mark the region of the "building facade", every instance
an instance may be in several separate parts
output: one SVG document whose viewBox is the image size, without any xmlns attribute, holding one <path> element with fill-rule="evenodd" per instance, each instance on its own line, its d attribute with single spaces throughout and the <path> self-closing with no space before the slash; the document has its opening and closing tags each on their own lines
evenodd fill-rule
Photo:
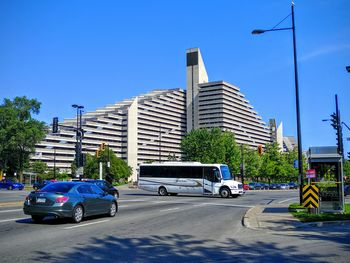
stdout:
<svg viewBox="0 0 350 263">
<path fill-rule="evenodd" d="M 187 49 L 186 91 L 180 88 L 176 89 L 158 90 L 97 109 L 93 112 L 89 112 L 82 115 L 82 127 L 84 131 L 84 137 L 82 141 L 82 153 L 94 154 L 102 142 L 108 145 L 118 157 L 124 159 L 133 170 L 132 181 L 137 181 L 138 164 L 155 161 L 166 161 L 169 157 L 181 159 L 181 140 L 191 129 L 218 127 L 223 130 L 234 132 L 237 143 L 255 147 L 271 142 L 270 131 L 253 107 L 237 87 L 224 81 L 209 82 L 204 63 L 199 48 Z M 43 141 L 36 146 L 36 153 L 30 160 L 41 160 L 47 163 L 49 167 L 55 167 L 64 170 L 70 171 L 71 165 L 74 160 L 76 136 L 74 129 L 76 125 L 76 118 L 61 121 L 59 132 L 55 134 L 49 133 Z"/>
</svg>

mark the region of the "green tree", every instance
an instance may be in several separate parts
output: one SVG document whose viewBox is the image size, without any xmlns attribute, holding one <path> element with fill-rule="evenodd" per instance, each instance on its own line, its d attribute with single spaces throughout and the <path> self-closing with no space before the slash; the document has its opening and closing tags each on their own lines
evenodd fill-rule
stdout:
<svg viewBox="0 0 350 263">
<path fill-rule="evenodd" d="M 346 160 L 348 161 L 344 161 L 344 177 L 346 178 L 346 182 L 348 182 L 349 184 L 350 180 L 350 160 Z"/>
<path fill-rule="evenodd" d="M 253 180 L 256 179 L 259 175 L 261 164 L 261 158 L 258 153 L 256 149 L 252 149 L 245 146 L 243 146 L 244 156 L 245 176 L 247 178 L 249 178 Z"/>
<path fill-rule="evenodd" d="M 233 173 L 239 173 L 240 157 L 239 148 L 237 147 L 233 133 L 226 131 L 221 131 L 218 127 L 213 129 L 199 129 L 193 130 L 185 136 L 181 143 L 181 148 L 184 155 L 184 161 L 198 161 L 202 163 L 224 163 L 228 165 Z"/>
<path fill-rule="evenodd" d="M 265 145 L 265 150 L 263 155 L 262 156 L 260 172 L 260 177 L 267 179 L 270 184 L 271 180 L 276 181 L 284 181 L 287 174 L 286 165 L 285 159 L 280 151 L 278 144 L 274 142 Z"/>
<path fill-rule="evenodd" d="M 45 135 L 45 124 L 33 118 L 31 114 L 38 114 L 40 109 L 40 103 L 35 99 L 28 99 L 25 97 L 15 97 L 13 101 L 4 98 L 4 102 L 0 106 L 0 170 L 4 170 L 9 174 L 14 174 L 16 171 L 19 175 L 19 180 L 23 182 L 23 171 L 25 167 L 29 162 L 29 157 L 31 153 L 34 153 L 35 149 L 35 145 L 43 139 Z"/>
<path fill-rule="evenodd" d="M 87 154 L 86 163 L 84 167 L 84 173 L 86 177 L 95 179 L 99 178 L 99 162 L 103 162 L 103 172 L 102 174 L 106 177 L 107 174 L 109 174 L 111 180 L 119 182 L 126 182 L 130 176 L 132 172 L 132 168 L 128 166 L 126 162 L 120 158 L 117 157 L 112 150 L 108 148 L 104 149 L 99 157 L 92 155 Z M 107 167 L 108 159 L 110 162 L 110 168 Z"/>
<path fill-rule="evenodd" d="M 41 179 L 47 179 L 47 175 L 48 167 L 46 163 L 42 161 L 38 160 L 40 161 L 36 161 L 30 164 L 30 171 L 34 173 Z"/>
</svg>

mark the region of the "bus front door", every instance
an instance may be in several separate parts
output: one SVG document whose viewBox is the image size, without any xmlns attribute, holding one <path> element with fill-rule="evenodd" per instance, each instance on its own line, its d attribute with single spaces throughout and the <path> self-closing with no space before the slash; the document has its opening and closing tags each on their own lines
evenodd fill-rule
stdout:
<svg viewBox="0 0 350 263">
<path fill-rule="evenodd" d="M 217 180 L 217 175 L 218 177 L 219 172 L 218 168 L 214 167 L 206 167 L 204 168 L 203 179 L 203 194 L 206 195 L 213 195 L 215 194 L 215 190 L 214 185 Z"/>
</svg>

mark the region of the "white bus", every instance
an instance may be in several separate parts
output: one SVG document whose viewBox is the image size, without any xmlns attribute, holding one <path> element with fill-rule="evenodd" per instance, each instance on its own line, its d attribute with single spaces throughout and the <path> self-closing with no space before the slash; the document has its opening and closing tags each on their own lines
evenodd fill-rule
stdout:
<svg viewBox="0 0 350 263">
<path fill-rule="evenodd" d="M 195 194 L 210 195 L 219 195 L 224 198 L 227 198 L 231 196 L 236 197 L 244 194 L 242 183 L 233 180 L 228 166 L 224 164 L 202 164 L 198 162 L 166 162 L 164 163 L 142 164 L 141 163 L 139 172 L 138 185 L 140 189 L 155 192 L 162 196 L 171 195 L 176 195 L 179 193 Z"/>
</svg>

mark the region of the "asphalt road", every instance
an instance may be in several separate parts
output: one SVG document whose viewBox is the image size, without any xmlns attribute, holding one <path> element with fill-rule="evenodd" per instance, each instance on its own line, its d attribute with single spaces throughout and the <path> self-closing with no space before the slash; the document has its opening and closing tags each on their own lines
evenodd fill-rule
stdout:
<svg viewBox="0 0 350 263">
<path fill-rule="evenodd" d="M 257 204 L 282 203 L 298 202 L 298 194 L 297 190 L 287 191 L 251 191 L 243 197 L 226 199 L 197 196 L 160 197 L 137 189 L 120 190 L 119 210 L 116 217 L 91 217 L 78 224 L 74 224 L 67 220 L 47 219 L 41 224 L 34 224 L 28 216 L 24 215 L 20 205 L 8 206 L 10 202 L 20 200 L 28 193 L 22 192 L 0 191 L 0 258 L 0 262 L 31 262 L 35 261 L 56 262 L 195 262 L 232 262 L 236 261 L 249 262 L 260 262 L 264 261 L 277 262 L 347 262 L 350 249 L 350 229 L 341 227 L 331 229 L 307 229 L 291 232 L 266 232 L 250 230 L 242 226 L 241 220 L 246 211 Z M 7 202 L 6 207 L 1 205 Z"/>
</svg>

